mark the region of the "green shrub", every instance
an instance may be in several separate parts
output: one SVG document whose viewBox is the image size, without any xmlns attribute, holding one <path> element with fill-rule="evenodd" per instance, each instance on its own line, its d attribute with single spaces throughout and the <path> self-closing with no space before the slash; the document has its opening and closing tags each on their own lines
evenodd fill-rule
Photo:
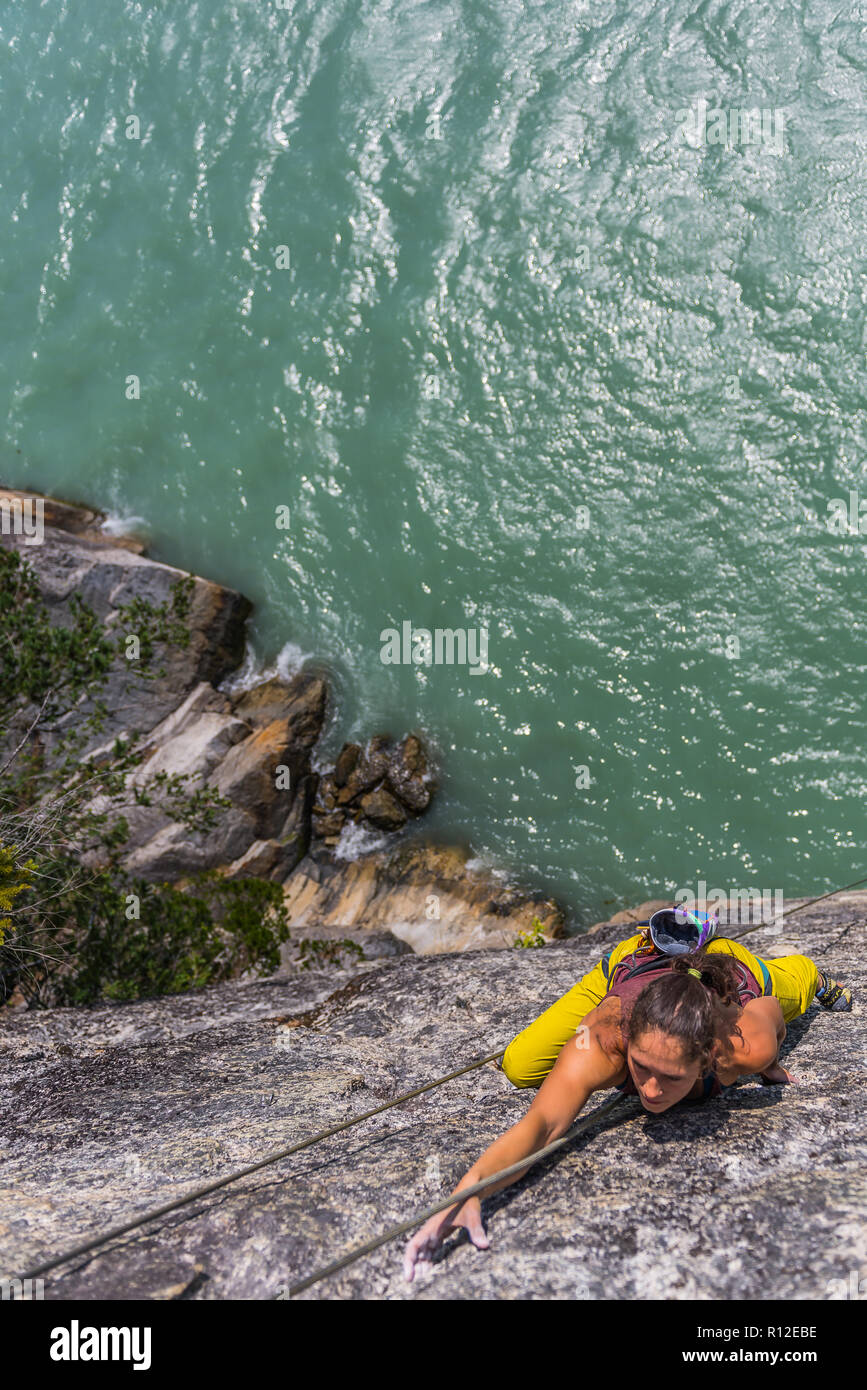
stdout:
<svg viewBox="0 0 867 1390">
<path fill-rule="evenodd" d="M 541 921 L 538 917 L 533 917 L 530 928 L 526 931 L 518 933 L 513 944 L 515 948 L 534 948 L 543 947 L 547 942 Z"/>
<path fill-rule="evenodd" d="M 217 875 L 204 875 L 180 889 L 131 881 L 121 867 L 129 832 L 125 811 L 132 805 L 158 805 L 169 817 L 193 830 L 208 831 L 228 802 L 210 788 L 189 789 L 187 776 L 162 774 L 145 786 L 129 786 L 129 774 L 143 759 L 135 740 L 119 739 L 96 760 L 82 753 L 105 724 L 107 711 L 100 697 L 107 676 L 118 664 L 134 679 L 148 680 L 165 673 L 156 663 L 160 649 L 187 646 L 194 579 L 185 575 L 161 606 L 139 599 L 117 609 L 106 624 L 76 595 L 71 598 L 66 626 L 53 625 L 29 561 L 17 551 L 0 547 L 0 749 L 0 893 L 0 1005 L 18 987 L 30 1004 L 88 1004 L 100 999 L 131 999 L 199 987 L 249 970 L 273 972 L 288 930 L 280 885 L 256 879 L 229 882 Z M 126 645 L 131 634 L 137 639 L 138 659 L 126 661 Z"/>
<path fill-rule="evenodd" d="M 279 963 L 279 946 L 289 935 L 281 885 L 256 879 L 228 881 L 215 874 L 201 875 L 184 892 L 168 884 L 156 885 L 138 881 L 119 883 L 104 873 L 83 892 L 72 893 L 68 906 L 74 951 L 70 953 L 52 988 L 58 1002 L 82 1005 L 105 999 L 127 1001 L 149 996 L 171 994 L 217 983 L 246 970 L 274 971 Z"/>
<path fill-rule="evenodd" d="M 337 965 L 341 964 L 341 955 L 346 953 L 359 959 L 365 959 L 365 953 L 361 945 L 348 938 L 333 939 L 303 938 L 298 942 L 299 950 L 298 968 L 308 969 L 314 966 Z"/>
<path fill-rule="evenodd" d="M 30 859 L 21 864 L 15 847 L 0 844 L 0 945 L 3 944 L 7 930 L 12 927 L 12 919 L 9 914 L 14 910 L 16 898 L 32 886 L 32 875 L 36 868 L 35 860 Z"/>
</svg>

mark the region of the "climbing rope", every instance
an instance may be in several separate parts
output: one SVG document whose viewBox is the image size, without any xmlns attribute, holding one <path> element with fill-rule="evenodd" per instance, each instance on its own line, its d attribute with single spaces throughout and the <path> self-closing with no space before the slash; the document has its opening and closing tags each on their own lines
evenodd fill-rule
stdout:
<svg viewBox="0 0 867 1390">
<path fill-rule="evenodd" d="M 867 883 L 867 876 L 851 884 L 835 889 L 830 892 L 800 904 L 781 914 L 779 921 L 819 902 Z M 770 924 L 760 922 L 747 928 L 736 937 L 730 939 L 740 940 L 743 936 Z"/>
<path fill-rule="evenodd" d="M 463 1067 L 450 1072 L 352 1119 L 324 1130 L 187 1194 L 107 1231 L 91 1240 L 23 1272 L 20 1279 L 34 1278 L 95 1250 L 108 1242 L 169 1214 L 264 1168 L 434 1088 L 502 1057 L 505 1049 L 500 1048 Z M 355 1252 L 290 1290 L 291 1295 L 330 1273 L 407 1230 L 415 1223 L 453 1204 L 453 1199 L 446 1199 L 443 1203 Z M 787 917 L 817 903 L 867 883 L 867 877 L 800 904 L 780 916 Z M 514 1171 L 530 1166 L 580 1132 L 582 1122 L 578 1122 L 562 1139 L 522 1161 Z M 768 924 L 760 923 L 746 929 L 737 939 Z M 588 1124 L 600 1115 L 604 1107 L 600 1107 L 586 1118 Z M 505 1170 L 480 1185 L 486 1187 L 510 1170 Z"/>
<path fill-rule="evenodd" d="M 151 1221 L 166 1215 L 263 1168 L 345 1130 L 423 1093 L 503 1056 L 502 1048 L 463 1067 L 425 1084 L 356 1117 L 324 1130 L 306 1139 L 274 1153 L 251 1165 L 245 1167 L 130 1221 L 110 1229 L 103 1234 L 25 1272 L 19 1276 L 22 1280 L 39 1276 Z"/>
<path fill-rule="evenodd" d="M 409 1219 L 390 1228 L 384 1233 L 352 1251 L 289 1288 L 289 1297 L 294 1296 L 393 1239 L 416 1228 L 432 1216 L 454 1205 L 462 1205 L 467 1199 L 479 1194 L 501 1180 L 521 1173 L 569 1143 L 586 1129 L 621 1105 L 627 1097 L 618 1094 L 595 1108 L 592 1113 L 575 1122 L 562 1137 L 515 1163 L 462 1190 L 457 1204 L 454 1194 L 420 1212 L 416 1213 Z"/>
</svg>

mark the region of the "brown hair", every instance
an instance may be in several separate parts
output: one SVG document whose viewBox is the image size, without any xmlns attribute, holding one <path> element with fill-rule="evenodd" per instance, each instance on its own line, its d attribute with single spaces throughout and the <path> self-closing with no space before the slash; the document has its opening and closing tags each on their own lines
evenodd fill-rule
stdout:
<svg viewBox="0 0 867 1390">
<path fill-rule="evenodd" d="M 710 1070 L 715 1056 L 732 1051 L 730 1040 L 732 1033 L 743 1037 L 736 1021 L 741 1009 L 738 992 L 738 976 L 734 959 L 721 952 L 696 951 L 674 957 L 669 972 L 648 984 L 638 995 L 622 1024 L 628 1041 L 635 1041 L 649 1031 L 659 1031 L 679 1040 L 687 1063 L 700 1062 L 701 1075 Z M 700 979 L 689 973 L 690 969 L 700 971 Z"/>
</svg>

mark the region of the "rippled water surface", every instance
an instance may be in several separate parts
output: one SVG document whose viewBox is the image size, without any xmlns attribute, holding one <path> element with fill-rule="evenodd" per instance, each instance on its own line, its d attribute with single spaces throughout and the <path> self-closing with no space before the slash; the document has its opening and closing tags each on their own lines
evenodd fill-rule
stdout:
<svg viewBox="0 0 867 1390">
<path fill-rule="evenodd" d="M 423 0 L 138 4 L 6 2 L 0 20 L 3 341 L 0 352 L 5 477 L 145 520 L 155 555 L 244 589 L 256 603 L 255 654 L 267 664 L 288 644 L 329 664 L 337 700 L 329 744 L 376 729 L 424 728 L 442 764 L 442 795 L 431 820 L 440 834 L 468 837 L 479 853 L 560 895 L 584 923 L 623 903 L 695 883 L 815 892 L 867 873 L 864 752 L 865 536 L 828 530 L 827 503 L 859 489 L 866 502 L 867 9 L 826 3 L 427 3 Z M 380 631 L 407 619 L 417 627 L 488 628 L 490 671 L 381 663 Z M 765 111 L 760 138 L 746 142 L 737 111 Z M 711 142 L 715 110 L 728 121 L 729 144 Z M 709 114 L 704 136 L 688 120 L 702 98 Z M 140 377 L 141 399 L 126 399 L 128 376 Z M 275 527 L 278 506 L 289 507 L 290 530 Z"/>
</svg>

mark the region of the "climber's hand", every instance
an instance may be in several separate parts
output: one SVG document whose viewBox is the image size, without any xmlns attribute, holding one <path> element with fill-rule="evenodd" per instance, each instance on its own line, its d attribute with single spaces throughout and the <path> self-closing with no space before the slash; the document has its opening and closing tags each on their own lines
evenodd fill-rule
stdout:
<svg viewBox="0 0 867 1390">
<path fill-rule="evenodd" d="M 767 1069 L 761 1073 L 762 1082 L 769 1085 L 780 1084 L 798 1083 L 798 1078 L 784 1068 L 777 1061 Z"/>
<path fill-rule="evenodd" d="M 481 1205 L 478 1196 L 466 1200 L 459 1208 L 452 1207 L 431 1217 L 407 1244 L 404 1256 L 404 1277 L 409 1282 L 413 1281 L 415 1265 L 429 1261 L 446 1236 L 454 1230 L 462 1227 L 466 1229 L 473 1244 L 477 1249 L 484 1250 L 490 1247 L 481 1219 Z"/>
</svg>

